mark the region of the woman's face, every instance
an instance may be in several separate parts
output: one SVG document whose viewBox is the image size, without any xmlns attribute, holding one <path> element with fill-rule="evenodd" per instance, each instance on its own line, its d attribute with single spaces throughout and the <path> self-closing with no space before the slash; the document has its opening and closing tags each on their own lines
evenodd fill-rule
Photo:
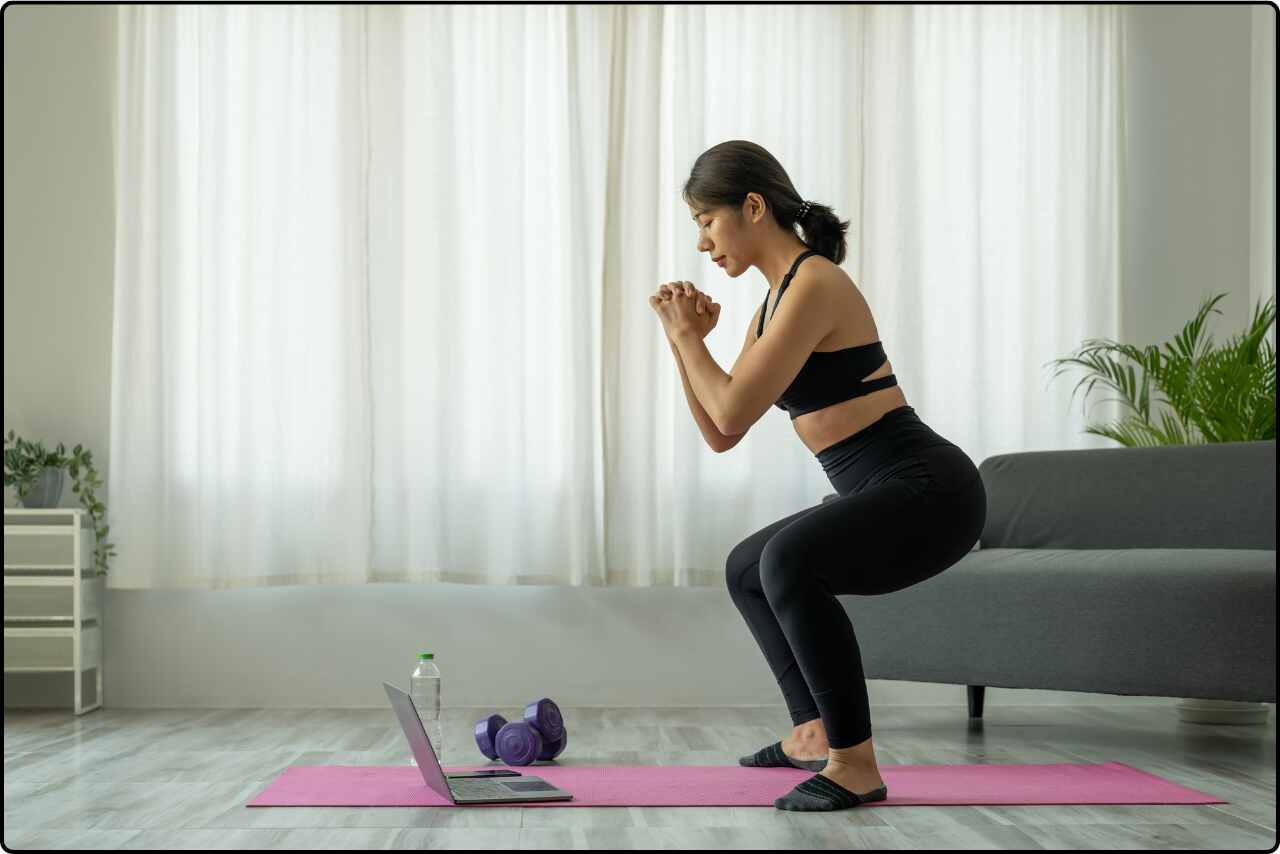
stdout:
<svg viewBox="0 0 1280 854">
<path fill-rule="evenodd" d="M 735 244 L 739 241 L 740 235 L 732 217 L 732 209 L 726 206 L 702 209 L 690 205 L 690 212 L 697 229 L 697 251 L 707 253 L 713 262 L 719 260 L 719 266 L 732 276 L 746 268 L 741 258 L 735 258 Z"/>
</svg>

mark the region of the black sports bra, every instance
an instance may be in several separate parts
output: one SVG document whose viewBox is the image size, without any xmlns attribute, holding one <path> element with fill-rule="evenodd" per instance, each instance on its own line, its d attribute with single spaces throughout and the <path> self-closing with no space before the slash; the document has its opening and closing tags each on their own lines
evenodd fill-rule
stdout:
<svg viewBox="0 0 1280 854">
<path fill-rule="evenodd" d="M 897 381 L 893 374 L 866 381 L 859 378 L 872 373 L 886 361 L 887 357 L 880 341 L 829 352 L 812 352 L 795 378 L 774 405 L 788 412 L 793 420 L 800 415 L 896 385 Z M 797 258 L 781 285 L 774 303 L 774 311 L 801 261 L 810 256 L 820 254 L 814 250 L 809 250 Z M 757 339 L 762 335 L 768 307 L 767 292 L 758 323 Z"/>
</svg>

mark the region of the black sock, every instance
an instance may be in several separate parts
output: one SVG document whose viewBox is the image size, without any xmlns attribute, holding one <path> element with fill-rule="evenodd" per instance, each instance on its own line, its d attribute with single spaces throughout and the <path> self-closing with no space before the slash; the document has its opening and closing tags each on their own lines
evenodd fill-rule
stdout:
<svg viewBox="0 0 1280 854">
<path fill-rule="evenodd" d="M 827 759 L 811 760 L 802 760 L 789 758 L 782 749 L 780 741 L 761 749 L 751 756 L 739 758 L 739 763 L 744 766 L 751 767 L 796 767 L 804 770 L 819 771 L 824 770 Z"/>
<path fill-rule="evenodd" d="M 789 793 L 775 800 L 776 808 L 800 811 L 830 811 L 854 807 L 867 802 L 883 800 L 887 798 L 887 785 L 862 795 L 852 792 L 825 776 L 817 774 L 799 784 Z"/>
</svg>

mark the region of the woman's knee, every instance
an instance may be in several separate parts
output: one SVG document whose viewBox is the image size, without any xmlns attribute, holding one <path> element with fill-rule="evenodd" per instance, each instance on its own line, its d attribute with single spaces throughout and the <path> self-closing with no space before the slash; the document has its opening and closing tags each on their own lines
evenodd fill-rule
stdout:
<svg viewBox="0 0 1280 854">
<path fill-rule="evenodd" d="M 732 549 L 727 558 L 725 566 L 726 586 L 732 592 L 739 592 L 758 585 L 752 577 L 758 575 L 757 567 L 759 560 L 758 548 L 752 548 L 752 541 L 748 539 L 740 543 Z"/>
<path fill-rule="evenodd" d="M 775 537 L 769 541 L 761 552 L 759 560 L 759 573 L 761 586 L 770 603 L 776 605 L 785 603 L 789 597 L 804 585 L 814 582 L 812 569 L 805 571 L 803 561 L 799 559 L 794 548 L 787 548 L 787 539 Z"/>
</svg>

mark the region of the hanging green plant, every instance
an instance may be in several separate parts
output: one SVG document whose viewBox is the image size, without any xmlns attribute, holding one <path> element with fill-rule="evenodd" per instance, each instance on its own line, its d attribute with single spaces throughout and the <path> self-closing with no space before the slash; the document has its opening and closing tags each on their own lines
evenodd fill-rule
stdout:
<svg viewBox="0 0 1280 854">
<path fill-rule="evenodd" d="M 110 527 L 105 524 L 106 506 L 96 497 L 95 489 L 103 485 L 93 464 L 92 453 L 77 445 L 70 456 L 66 454 L 64 445 L 60 442 L 56 451 L 48 450 L 41 441 L 31 442 L 16 436 L 11 429 L 4 438 L 4 464 L 3 479 L 5 487 L 13 486 L 20 500 L 25 498 L 46 469 L 68 470 L 73 480 L 73 491 L 80 496 L 80 502 L 88 511 L 95 530 L 95 570 L 105 576 L 108 566 L 108 559 L 116 554 L 112 545 L 106 538 Z"/>
</svg>

